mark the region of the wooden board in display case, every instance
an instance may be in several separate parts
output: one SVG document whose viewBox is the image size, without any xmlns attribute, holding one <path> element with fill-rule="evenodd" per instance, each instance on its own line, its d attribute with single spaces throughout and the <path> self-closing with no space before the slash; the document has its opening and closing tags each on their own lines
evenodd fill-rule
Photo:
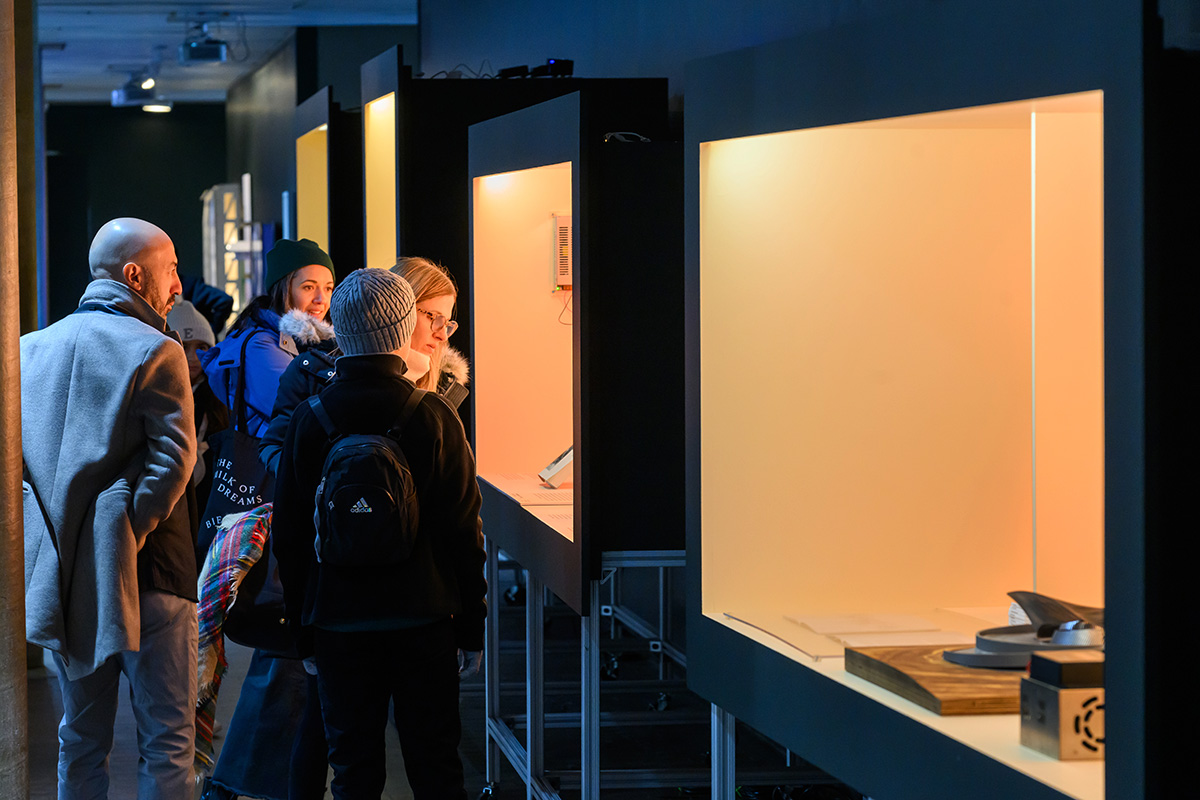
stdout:
<svg viewBox="0 0 1200 800">
<path fill-rule="evenodd" d="M 1147 617 L 1144 450 L 1145 230 L 1143 18 L 1139 9 L 1114 2 L 944 4 L 689 64 L 686 126 L 688 681 L 694 691 L 865 794 L 883 797 L 1134 797 L 1148 785 L 1142 719 L 1150 686 L 1142 653 Z M 1109 674 L 1108 764 L 1060 765 L 1018 746 L 1016 714 L 940 717 L 848 672 L 843 658 L 806 656 L 789 617 L 950 614 L 982 621 L 1008 609 L 1007 592 L 1024 588 L 1107 609 Z M 753 375 L 750 393 L 728 375 Z"/>
<path fill-rule="evenodd" d="M 484 533 L 581 614 L 588 614 L 587 582 L 599 577 L 601 552 L 682 550 L 682 372 L 681 162 L 679 144 L 654 140 L 665 130 L 665 82 L 618 82 L 599 84 L 470 127 L 471 288 L 475 367 L 473 431 L 484 502 Z M 537 473 L 559 458 L 568 445 L 575 449 L 569 488 L 539 487 Z M 605 141 L 612 131 L 636 131 L 652 141 Z M 555 273 L 556 258 L 570 255 L 570 284 Z M 574 239 L 558 239 L 559 225 L 569 225 Z"/>
<path fill-rule="evenodd" d="M 883 647 L 845 648 L 845 663 L 847 672 L 870 681 L 939 715 L 1016 714 L 1020 711 L 1020 681 L 1025 671 L 982 669 L 966 667 L 948 662 L 942 657 L 946 647 L 936 646 L 917 647 Z"/>
</svg>

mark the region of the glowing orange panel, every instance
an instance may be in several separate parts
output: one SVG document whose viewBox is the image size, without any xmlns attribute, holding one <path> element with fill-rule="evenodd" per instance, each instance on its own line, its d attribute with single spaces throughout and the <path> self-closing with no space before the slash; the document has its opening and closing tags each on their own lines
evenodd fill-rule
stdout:
<svg viewBox="0 0 1200 800">
<path fill-rule="evenodd" d="M 554 273 L 554 216 L 572 214 L 572 164 L 566 163 L 475 179 L 473 185 L 474 218 L 473 239 L 476 423 L 477 460 L 480 476 L 525 475 L 535 487 L 538 473 L 573 443 L 572 291 L 556 291 Z"/>
<path fill-rule="evenodd" d="M 1007 605 L 1010 589 L 1035 588 L 1081 602 L 1099 601 L 1103 579 L 1103 431 L 1100 94 L 1070 96 L 707 143 L 701 146 L 700 226 L 703 610 L 787 613 L 851 613 Z M 753 393 L 742 376 L 754 376 Z"/>
</svg>

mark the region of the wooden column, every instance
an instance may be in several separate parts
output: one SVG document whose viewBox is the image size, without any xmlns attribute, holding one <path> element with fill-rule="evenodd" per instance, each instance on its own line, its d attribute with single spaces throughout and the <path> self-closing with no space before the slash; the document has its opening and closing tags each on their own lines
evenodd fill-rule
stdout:
<svg viewBox="0 0 1200 800">
<path fill-rule="evenodd" d="M 15 108 L 16 140 L 16 192 L 18 248 L 17 254 L 21 334 L 37 329 L 39 284 L 38 277 L 37 186 L 38 170 L 36 140 L 39 127 L 38 118 L 42 115 L 40 87 L 36 85 L 40 79 L 39 57 L 35 41 L 37 12 L 35 0 L 13 0 L 14 40 L 13 56 L 17 67 L 14 73 L 15 102 L 8 108 Z M 8 295 L 9 302 L 19 295 Z"/>
<path fill-rule="evenodd" d="M 21 448 L 19 358 L 20 304 L 5 299 L 19 297 L 18 260 L 18 183 L 17 178 L 16 39 L 19 34 L 32 42 L 32 29 L 19 31 L 15 25 L 14 0 L 0 0 L 0 501 L 0 686 L 0 798 L 27 798 L 29 790 L 28 759 L 28 718 L 25 652 L 23 572 L 23 523 L 20 498 Z M 32 0 L 15 0 L 29 7 Z"/>
</svg>

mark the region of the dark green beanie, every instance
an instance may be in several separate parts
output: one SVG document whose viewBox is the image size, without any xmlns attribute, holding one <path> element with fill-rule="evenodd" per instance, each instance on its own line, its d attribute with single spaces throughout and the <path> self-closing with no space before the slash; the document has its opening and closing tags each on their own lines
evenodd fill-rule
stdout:
<svg viewBox="0 0 1200 800">
<path fill-rule="evenodd" d="M 266 254 L 265 288 L 269 291 L 272 286 L 295 270 L 314 264 L 327 267 L 336 279 L 336 274 L 331 257 L 312 240 L 304 239 L 297 241 L 281 239 Z"/>
</svg>

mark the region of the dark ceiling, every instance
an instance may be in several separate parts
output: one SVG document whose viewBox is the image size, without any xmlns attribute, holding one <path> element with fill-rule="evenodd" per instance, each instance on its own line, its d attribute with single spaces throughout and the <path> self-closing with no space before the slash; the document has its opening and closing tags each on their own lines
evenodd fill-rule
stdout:
<svg viewBox="0 0 1200 800">
<path fill-rule="evenodd" d="M 236 2 L 207 2 L 172 3 L 159 0 L 37 0 L 38 40 L 42 47 L 42 80 L 48 102 L 109 102 L 112 91 L 143 72 L 157 76 L 154 92 L 174 102 L 222 102 L 227 88 L 241 76 L 256 69 L 299 26 L 380 25 L 416 25 L 418 0 L 240 0 Z M 207 36 L 226 42 L 226 62 L 181 65 L 178 51 L 189 35 L 204 38 L 200 25 L 207 23 Z"/>
</svg>

